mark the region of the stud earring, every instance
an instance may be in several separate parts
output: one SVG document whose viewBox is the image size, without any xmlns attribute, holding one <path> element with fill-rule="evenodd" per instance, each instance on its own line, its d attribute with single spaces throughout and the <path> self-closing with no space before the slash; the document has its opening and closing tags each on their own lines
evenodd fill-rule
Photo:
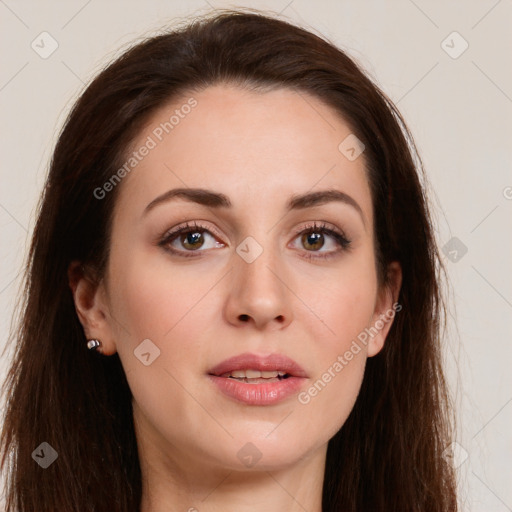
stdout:
<svg viewBox="0 0 512 512">
<path fill-rule="evenodd" d="M 96 339 L 92 339 L 87 341 L 87 348 L 90 350 L 94 350 L 101 346 L 101 341 L 100 341 Z"/>
</svg>

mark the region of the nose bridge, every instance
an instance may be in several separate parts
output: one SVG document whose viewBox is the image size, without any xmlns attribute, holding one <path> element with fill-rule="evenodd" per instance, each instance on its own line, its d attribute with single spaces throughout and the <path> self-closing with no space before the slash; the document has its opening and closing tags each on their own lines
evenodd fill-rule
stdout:
<svg viewBox="0 0 512 512">
<path fill-rule="evenodd" d="M 269 323 L 275 323 L 282 325 L 291 321 L 292 314 L 289 293 L 284 283 L 284 277 L 277 278 L 283 271 L 283 266 L 279 256 L 280 250 L 273 238 L 272 233 L 266 233 L 260 229 L 259 241 L 254 237 L 248 236 L 237 246 L 234 258 L 233 280 L 228 303 L 228 313 L 231 323 L 237 323 L 250 320 L 254 322 L 258 327 L 262 327 Z"/>
<path fill-rule="evenodd" d="M 280 265 L 278 259 L 279 249 L 272 240 L 272 235 L 268 233 L 263 241 L 261 234 L 259 237 L 261 243 L 257 241 L 254 237 L 248 237 L 237 246 L 236 251 L 237 255 L 235 267 L 235 273 L 240 279 L 241 289 L 251 293 L 256 297 L 265 298 L 270 298 L 271 294 L 282 295 L 279 284 L 274 273 L 278 272 Z"/>
</svg>

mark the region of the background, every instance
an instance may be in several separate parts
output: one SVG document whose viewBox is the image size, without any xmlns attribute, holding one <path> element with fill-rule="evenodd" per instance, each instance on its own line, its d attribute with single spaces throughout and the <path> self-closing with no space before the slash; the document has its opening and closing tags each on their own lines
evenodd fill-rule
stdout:
<svg viewBox="0 0 512 512">
<path fill-rule="evenodd" d="M 179 2 L 174 0 L 118 1 L 79 0 L 67 1 L 30 1 L 0 0 L 1 31 L 0 108 L 2 125 L 0 183 L 0 354 L 0 381 L 4 380 L 13 348 L 5 348 L 28 241 L 34 225 L 36 207 L 55 140 L 67 112 L 82 89 L 102 67 L 130 43 L 190 16 L 206 13 L 213 8 L 248 7 L 266 10 L 322 35 L 354 57 L 400 109 L 412 131 L 427 170 L 431 199 L 437 224 L 437 237 L 450 278 L 450 323 L 445 348 L 447 372 L 457 408 L 458 424 L 457 442 L 445 452 L 458 466 L 461 510 L 512 512 L 512 435 L 512 375 L 510 371 L 512 330 L 512 243 L 510 235 L 512 224 L 512 65 L 512 0 L 449 1 L 399 0 L 384 2 L 371 1 L 283 0 L 226 3 L 214 0 Z"/>
</svg>

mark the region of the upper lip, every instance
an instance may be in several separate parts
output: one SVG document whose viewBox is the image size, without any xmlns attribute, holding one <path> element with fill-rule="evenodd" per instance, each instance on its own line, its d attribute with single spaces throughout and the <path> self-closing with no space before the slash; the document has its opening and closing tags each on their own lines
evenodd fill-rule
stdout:
<svg viewBox="0 0 512 512">
<path fill-rule="evenodd" d="M 237 370 L 281 371 L 285 371 L 288 375 L 296 377 L 307 377 L 303 368 L 293 360 L 283 354 L 272 354 L 264 356 L 251 353 L 243 353 L 225 360 L 210 369 L 208 374 L 218 376 Z"/>
</svg>

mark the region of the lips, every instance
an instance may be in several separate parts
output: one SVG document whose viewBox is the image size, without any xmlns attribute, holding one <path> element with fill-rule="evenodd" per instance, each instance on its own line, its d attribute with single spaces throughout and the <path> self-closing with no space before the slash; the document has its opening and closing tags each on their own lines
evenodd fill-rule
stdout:
<svg viewBox="0 0 512 512">
<path fill-rule="evenodd" d="M 266 356 L 261 356 L 249 353 L 245 353 L 223 361 L 211 369 L 208 374 L 209 381 L 225 396 L 239 403 L 252 406 L 267 406 L 280 403 L 298 393 L 307 381 L 307 375 L 303 368 L 290 358 L 281 354 L 274 354 Z"/>
<path fill-rule="evenodd" d="M 223 361 L 211 369 L 208 373 L 211 375 L 221 377 L 232 375 L 243 379 L 242 373 L 233 373 L 245 371 L 246 373 L 245 377 L 250 378 L 271 378 L 269 373 L 265 374 L 264 372 L 277 372 L 282 377 L 299 377 L 306 378 L 307 374 L 300 365 L 288 357 L 282 354 L 273 354 L 266 356 L 261 356 L 250 353 L 245 353 L 233 357 Z M 261 374 L 255 373 L 256 372 L 261 372 Z"/>
</svg>

